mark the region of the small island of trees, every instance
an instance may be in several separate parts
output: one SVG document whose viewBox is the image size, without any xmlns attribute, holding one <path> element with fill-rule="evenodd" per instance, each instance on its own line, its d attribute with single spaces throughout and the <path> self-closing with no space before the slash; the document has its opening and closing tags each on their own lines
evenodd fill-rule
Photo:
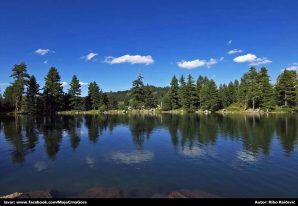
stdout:
<svg viewBox="0 0 298 206">
<path fill-rule="evenodd" d="M 143 83 L 143 77 L 139 74 L 136 79 L 132 83 L 132 88 L 126 91 L 110 92 L 103 92 L 97 82 L 94 81 L 88 84 L 88 95 L 82 98 L 81 91 L 81 85 L 77 76 L 73 75 L 68 92 L 63 92 L 63 85 L 58 70 L 52 66 L 44 79 L 44 87 L 41 88 L 34 75 L 29 75 L 27 71 L 27 65 L 24 63 L 13 65 L 11 78 L 14 80 L 4 91 L 2 96 L 0 93 L 0 111 L 6 113 L 13 112 L 16 114 L 39 114 L 48 115 L 55 114 L 60 111 L 93 111 L 102 112 L 112 110 L 147 110 L 153 109 L 161 111 L 182 111 L 189 112 L 208 111 L 212 112 L 219 111 L 238 111 L 255 110 L 268 112 L 281 111 L 297 111 L 298 101 L 298 80 L 296 71 L 285 70 L 279 75 L 275 84 L 271 84 L 267 68 L 263 67 L 258 72 L 255 67 L 251 67 L 248 72 L 245 73 L 240 80 L 231 81 L 229 84 L 221 84 L 217 86 L 214 80 L 201 76 L 195 81 L 190 73 L 186 78 L 183 74 L 179 79 L 174 75 L 170 83 L 170 87 L 157 87 Z"/>
</svg>

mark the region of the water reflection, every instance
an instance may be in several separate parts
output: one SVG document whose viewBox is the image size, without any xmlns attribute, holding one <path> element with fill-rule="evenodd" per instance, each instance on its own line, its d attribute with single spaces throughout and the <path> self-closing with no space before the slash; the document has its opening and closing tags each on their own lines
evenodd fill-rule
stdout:
<svg viewBox="0 0 298 206">
<path fill-rule="evenodd" d="M 128 165 L 132 164 L 136 164 L 144 162 L 150 161 L 154 158 L 154 154 L 152 152 L 148 151 L 138 151 L 134 152 L 113 152 L 111 156 L 111 159 L 114 161 L 118 163 L 128 164 Z"/>
<path fill-rule="evenodd" d="M 4 138 L 12 146 L 11 153 L 12 162 L 17 163 L 21 163 L 25 161 L 26 155 L 34 151 L 39 142 L 43 140 L 46 153 L 50 158 L 55 159 L 60 149 L 60 145 L 63 138 L 69 138 L 70 146 L 75 151 L 80 145 L 83 130 L 87 131 L 90 142 L 96 144 L 104 132 L 108 132 L 112 135 L 115 128 L 121 125 L 129 129 L 132 141 L 136 149 L 136 153 L 114 152 L 111 158 L 116 161 L 128 164 L 138 162 L 147 161 L 153 158 L 153 154 L 143 151 L 143 146 L 146 141 L 150 141 L 151 134 L 157 129 L 166 129 L 170 137 L 174 150 L 181 149 L 183 155 L 191 157 L 204 155 L 202 148 L 205 145 L 213 145 L 217 144 L 219 139 L 223 139 L 233 141 L 240 141 L 243 145 L 243 152 L 238 153 L 238 159 L 244 159 L 251 162 L 256 161 L 259 153 L 266 155 L 270 155 L 272 140 L 275 136 L 284 150 L 290 156 L 297 143 L 298 133 L 297 116 L 293 115 L 267 116 L 254 116 L 230 115 L 226 116 L 216 115 L 203 116 L 197 115 L 158 115 L 154 116 L 134 115 L 102 115 L 100 116 L 60 116 L 48 118 L 22 117 L 5 117 L 0 119 L 0 126 L 1 138 Z M 33 166 L 39 171 L 45 170 L 47 166 L 40 161 Z M 90 168 L 94 167 L 94 160 L 90 157 L 86 157 L 86 163 Z"/>
<path fill-rule="evenodd" d="M 34 164 L 34 168 L 39 172 L 40 172 L 47 169 L 48 167 L 48 166 L 45 161 L 39 161 Z"/>
</svg>

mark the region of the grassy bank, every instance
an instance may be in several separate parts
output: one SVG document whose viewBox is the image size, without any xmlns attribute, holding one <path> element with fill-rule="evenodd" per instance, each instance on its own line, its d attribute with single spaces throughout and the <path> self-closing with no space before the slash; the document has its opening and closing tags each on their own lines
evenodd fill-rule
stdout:
<svg viewBox="0 0 298 206">
<path fill-rule="evenodd" d="M 298 111 L 298 108 L 289 108 L 276 106 L 276 107 L 272 109 L 267 111 L 268 110 L 264 110 L 257 108 L 259 109 L 252 110 L 254 109 L 244 109 L 244 108 L 241 104 L 237 103 L 233 103 L 235 104 L 231 104 L 230 106 L 220 110 L 215 113 L 225 113 L 223 114 L 230 113 L 235 114 L 239 113 L 244 114 L 251 114 L 255 113 L 260 114 L 266 113 L 275 114 L 284 114 L 296 112 Z"/>
</svg>

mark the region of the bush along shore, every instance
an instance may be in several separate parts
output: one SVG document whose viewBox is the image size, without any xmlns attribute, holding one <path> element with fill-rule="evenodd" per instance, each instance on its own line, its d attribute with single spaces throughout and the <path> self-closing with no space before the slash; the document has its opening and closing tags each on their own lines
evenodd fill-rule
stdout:
<svg viewBox="0 0 298 206">
<path fill-rule="evenodd" d="M 199 76 L 195 81 L 191 73 L 185 78 L 183 74 L 178 80 L 174 74 L 169 86 L 165 87 L 158 87 L 143 83 L 143 77 L 139 74 L 136 79 L 132 82 L 132 86 L 129 90 L 114 92 L 103 92 L 100 88 L 99 84 L 95 81 L 88 83 L 88 91 L 87 96 L 83 97 L 81 89 L 82 85 L 77 76 L 73 75 L 71 82 L 69 84 L 69 89 L 65 91 L 59 72 L 55 67 L 51 67 L 45 78 L 44 87 L 40 87 L 34 75 L 29 75 L 27 71 L 27 66 L 24 62 L 13 66 L 12 71 L 12 83 L 4 90 L 3 95 L 0 92 L 0 113 L 28 114 L 33 115 L 78 114 L 99 114 L 103 113 L 110 114 L 137 113 L 170 113 L 174 114 L 195 113 L 199 113 L 208 114 L 212 112 L 223 113 L 289 113 L 298 111 L 298 80 L 296 71 L 283 70 L 276 80 L 275 84 L 271 84 L 267 68 L 263 67 L 258 71 L 255 67 L 251 67 L 239 80 L 232 81 L 227 84 L 221 84 L 217 85 L 215 81 L 207 77 Z"/>
</svg>

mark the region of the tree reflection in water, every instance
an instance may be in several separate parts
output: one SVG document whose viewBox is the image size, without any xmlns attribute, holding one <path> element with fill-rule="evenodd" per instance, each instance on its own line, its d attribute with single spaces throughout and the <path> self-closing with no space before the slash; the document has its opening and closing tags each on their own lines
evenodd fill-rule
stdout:
<svg viewBox="0 0 298 206">
<path fill-rule="evenodd" d="M 262 153 L 266 155 L 270 154 L 272 139 L 276 137 L 287 155 L 291 155 L 297 142 L 298 134 L 297 116 L 293 115 L 265 115 L 261 116 L 233 115 L 201 115 L 191 114 L 189 115 L 110 115 L 88 116 L 67 116 L 45 117 L 37 117 L 21 116 L 16 118 L 12 117 L 1 117 L 0 122 L 0 131 L 2 135 L 12 147 L 11 154 L 13 163 L 22 163 L 28 153 L 34 152 L 36 147 L 40 142 L 39 138 L 43 138 L 45 151 L 50 158 L 55 158 L 59 151 L 62 138 L 69 138 L 71 147 L 75 150 L 80 146 L 81 132 L 84 126 L 88 133 L 89 140 L 95 144 L 98 142 L 103 132 L 109 131 L 111 135 L 116 127 L 120 125 L 125 125 L 129 128 L 133 142 L 137 150 L 141 151 L 146 141 L 150 141 L 150 137 L 153 131 L 159 128 L 166 129 L 170 135 L 173 148 L 176 150 L 180 148 L 187 153 L 193 154 L 197 151 L 191 152 L 197 142 L 201 145 L 212 145 L 216 144 L 219 138 L 228 139 L 232 141 L 241 141 L 243 144 L 243 149 L 250 152 L 254 158 L 258 153 Z M 240 159 L 244 154 L 240 153 L 239 155 Z"/>
</svg>

